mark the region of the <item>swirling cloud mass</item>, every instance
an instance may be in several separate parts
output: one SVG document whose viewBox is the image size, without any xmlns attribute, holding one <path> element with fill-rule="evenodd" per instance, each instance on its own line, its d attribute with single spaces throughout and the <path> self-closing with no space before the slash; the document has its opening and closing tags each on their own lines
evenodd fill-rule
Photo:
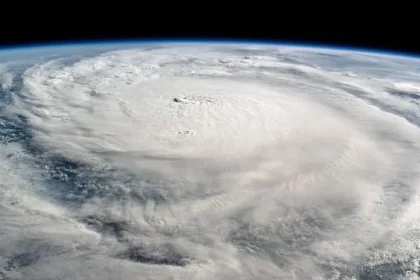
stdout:
<svg viewBox="0 0 420 280">
<path fill-rule="evenodd" d="M 315 48 L 242 44 L 167 44 L 158 45 L 82 46 L 2 52 L 0 60 L 0 279 L 349 279 L 419 279 L 420 231 L 420 61 L 413 58 Z"/>
</svg>

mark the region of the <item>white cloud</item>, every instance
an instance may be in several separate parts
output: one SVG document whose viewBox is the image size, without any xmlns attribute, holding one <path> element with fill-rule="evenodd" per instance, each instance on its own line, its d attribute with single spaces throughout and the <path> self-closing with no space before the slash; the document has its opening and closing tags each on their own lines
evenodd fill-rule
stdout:
<svg viewBox="0 0 420 280">
<path fill-rule="evenodd" d="M 190 45 L 150 50 L 135 49 L 115 51 L 85 59 L 71 65 L 64 65 L 59 60 L 36 64 L 23 74 L 23 88 L 7 113 L 25 115 L 34 142 L 44 150 L 36 168 L 31 165 L 37 158 L 17 160 L 24 163 L 24 169 L 12 170 L 9 147 L 0 147 L 4 161 L 0 163 L 1 191 L 4 195 L 16 192 L 15 198 L 25 201 L 15 204 L 3 199 L 0 217 L 4 236 L 0 245 L 2 274 L 19 279 L 136 279 L 140 273 L 144 279 L 240 279 L 300 279 L 311 276 L 325 279 L 333 271 L 351 275 L 361 259 L 368 262 L 377 242 L 386 244 L 380 250 L 397 252 L 393 259 L 405 261 L 407 246 L 388 248 L 387 235 L 397 229 L 416 230 L 418 218 L 414 210 L 419 175 L 420 131 L 415 122 L 395 113 L 407 109 L 403 99 L 383 97 L 381 92 L 396 82 L 381 77 L 366 79 L 366 67 L 360 76 L 356 65 L 350 71 L 356 75 L 343 76 L 339 68 L 329 71 L 324 68 L 318 55 L 289 48 L 278 48 L 271 56 L 259 48 L 247 49 L 247 64 L 238 46 L 221 48 Z M 48 161 L 59 156 L 77 165 L 65 187 L 43 178 L 42 163 L 54 168 Z M 71 202 L 57 200 L 51 193 L 67 192 L 63 197 L 75 196 L 76 188 L 85 199 Z M 277 58 L 282 52 L 308 64 L 292 65 Z M 363 57 L 348 52 L 341 63 L 352 62 L 352 54 L 359 64 Z M 396 236 L 402 245 L 413 242 L 411 235 Z M 403 76 L 403 69 L 390 62 L 385 64 Z M 409 249 L 411 255 L 419 255 L 418 250 Z M 378 65 L 385 58 L 375 58 Z"/>
</svg>

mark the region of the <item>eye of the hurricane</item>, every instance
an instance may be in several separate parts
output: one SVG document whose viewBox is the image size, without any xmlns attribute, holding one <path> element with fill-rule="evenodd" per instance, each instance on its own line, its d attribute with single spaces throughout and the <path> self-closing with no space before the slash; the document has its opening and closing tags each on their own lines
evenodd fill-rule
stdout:
<svg viewBox="0 0 420 280">
<path fill-rule="evenodd" d="M 177 103 L 185 104 L 200 105 L 204 103 L 215 103 L 215 100 L 212 99 L 215 99 L 210 96 L 212 95 L 207 96 L 203 96 L 197 95 L 198 96 L 190 95 L 192 96 L 187 96 L 177 97 L 173 98 L 173 101 Z"/>
</svg>

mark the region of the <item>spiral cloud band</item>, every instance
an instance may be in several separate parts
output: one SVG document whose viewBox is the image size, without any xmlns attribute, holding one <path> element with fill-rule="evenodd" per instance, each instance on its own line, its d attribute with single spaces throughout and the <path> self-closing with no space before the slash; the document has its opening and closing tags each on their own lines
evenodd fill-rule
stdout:
<svg viewBox="0 0 420 280">
<path fill-rule="evenodd" d="M 359 279 L 420 279 L 420 196 L 420 61 L 413 58 L 348 51 L 284 46 L 228 44 L 173 44 L 151 46 L 99 47 L 76 47 L 53 50 L 33 50 L 31 55 L 0 56 L 0 279 Z"/>
</svg>

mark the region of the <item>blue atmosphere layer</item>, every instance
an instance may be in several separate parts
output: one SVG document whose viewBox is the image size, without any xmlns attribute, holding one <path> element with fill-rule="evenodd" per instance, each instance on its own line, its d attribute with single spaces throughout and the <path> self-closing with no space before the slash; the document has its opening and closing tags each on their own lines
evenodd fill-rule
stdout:
<svg viewBox="0 0 420 280">
<path fill-rule="evenodd" d="M 25 45 L 20 45 L 0 47 L 1 52 L 5 51 L 24 50 L 38 48 L 48 48 L 89 46 L 96 47 L 94 46 L 131 45 L 157 44 L 170 43 L 187 43 L 189 44 L 194 43 L 217 44 L 246 44 L 263 45 L 286 46 L 304 47 L 322 49 L 330 49 L 346 51 L 353 51 L 386 55 L 400 56 L 420 59 L 420 54 L 416 53 L 405 52 L 389 50 L 385 50 L 365 47 L 359 47 L 344 45 L 327 44 L 292 41 L 266 40 L 239 40 L 217 39 L 209 39 L 205 38 L 195 39 L 190 38 L 170 39 L 154 39 L 140 39 L 136 40 L 132 39 L 126 40 L 98 40 L 92 41 L 88 40 L 60 42 L 42 43 L 37 43 Z"/>
</svg>

